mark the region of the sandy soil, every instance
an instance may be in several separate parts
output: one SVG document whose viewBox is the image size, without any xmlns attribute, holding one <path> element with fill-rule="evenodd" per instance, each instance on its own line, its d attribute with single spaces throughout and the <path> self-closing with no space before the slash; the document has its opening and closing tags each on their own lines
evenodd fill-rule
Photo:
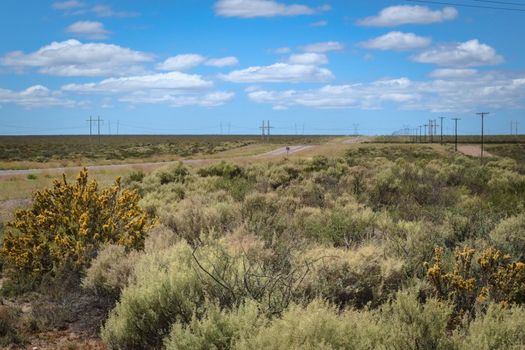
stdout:
<svg viewBox="0 0 525 350">
<path fill-rule="evenodd" d="M 476 145 L 461 145 L 463 146 L 458 146 L 458 151 L 468 156 L 476 157 L 480 157 L 481 155 L 481 150 L 480 146 Z M 494 155 L 493 155 L 485 150 L 484 149 L 483 155 L 484 153 L 484 157 L 494 157 Z"/>
</svg>

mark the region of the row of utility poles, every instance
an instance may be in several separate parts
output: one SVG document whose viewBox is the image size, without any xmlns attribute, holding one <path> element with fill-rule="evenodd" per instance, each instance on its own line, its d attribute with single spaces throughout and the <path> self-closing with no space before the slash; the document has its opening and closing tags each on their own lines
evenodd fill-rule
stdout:
<svg viewBox="0 0 525 350">
<path fill-rule="evenodd" d="M 433 143 L 435 135 L 437 138 L 437 128 L 440 127 L 440 144 L 444 144 L 443 135 L 443 129 L 444 121 L 445 117 L 439 117 L 440 121 L 440 124 L 438 124 L 436 119 L 429 120 L 427 124 L 420 125 L 415 129 L 415 141 L 420 143 L 427 142 L 428 137 L 428 142 Z M 489 112 L 480 112 L 475 114 L 481 117 L 481 135 L 480 139 L 481 153 L 481 161 L 483 161 L 484 149 L 484 123 L 485 117 L 489 115 Z M 458 149 L 458 121 L 462 119 L 459 118 L 451 118 L 455 124 L 454 131 L 455 129 L 455 137 L 454 141 L 455 147 L 455 151 L 459 150 Z M 511 135 L 513 130 L 517 136 L 517 122 L 511 122 Z M 407 127 L 405 130 L 409 130 Z"/>
<path fill-rule="evenodd" d="M 98 140 L 99 145 L 101 141 L 101 125 L 105 124 L 104 123 L 104 120 L 100 118 L 100 116 L 99 115 L 96 119 L 91 116 L 90 116 L 88 120 L 85 121 L 89 123 L 89 133 L 90 139 L 92 138 L 94 125 L 96 125 Z M 112 122 L 108 121 L 108 134 L 111 135 L 111 123 Z M 116 133 L 118 136 L 119 132 L 119 121 L 117 121 L 117 129 Z"/>
<path fill-rule="evenodd" d="M 261 135 L 263 142 L 264 140 L 269 141 L 270 139 L 271 131 L 274 127 L 273 128 L 270 124 L 270 123 L 269 119 L 265 125 L 265 121 L 263 119 L 262 124 L 263 125 L 259 127 L 261 130 L 262 131 Z"/>
</svg>

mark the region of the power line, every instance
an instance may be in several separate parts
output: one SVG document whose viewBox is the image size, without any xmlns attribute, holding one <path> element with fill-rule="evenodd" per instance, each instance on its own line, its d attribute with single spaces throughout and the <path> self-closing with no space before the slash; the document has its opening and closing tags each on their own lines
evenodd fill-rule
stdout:
<svg viewBox="0 0 525 350">
<path fill-rule="evenodd" d="M 525 3 L 508 2 L 504 1 L 488 0 L 471 0 L 473 1 L 485 3 L 489 3 L 505 5 L 518 6 L 525 6 Z"/>
<path fill-rule="evenodd" d="M 421 3 L 434 4 L 445 5 L 463 7 L 477 8 L 484 9 L 501 10 L 512 11 L 521 12 L 525 12 L 525 9 L 513 8 L 502 7 L 492 6 L 477 5 L 469 4 L 463 4 L 444 1 L 422 0 L 407 0 L 405 1 Z"/>
</svg>

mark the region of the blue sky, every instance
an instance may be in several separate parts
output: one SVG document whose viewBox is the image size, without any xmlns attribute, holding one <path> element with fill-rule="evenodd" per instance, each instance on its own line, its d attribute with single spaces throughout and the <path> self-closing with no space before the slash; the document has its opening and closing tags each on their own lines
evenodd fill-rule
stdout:
<svg viewBox="0 0 525 350">
<path fill-rule="evenodd" d="M 487 133 L 509 133 L 512 120 L 525 129 L 525 48 L 522 43 L 525 30 L 525 6 L 496 5 L 490 2 L 467 0 L 453 0 L 448 3 L 493 7 L 513 7 L 524 11 L 511 11 L 404 1 L 268 0 L 181 0 L 87 1 L 2 0 L 0 4 L 0 134 L 80 134 L 90 132 L 86 119 L 98 115 L 104 120 L 103 133 L 127 133 L 257 133 L 262 120 L 270 120 L 276 133 L 346 134 L 357 131 L 368 134 L 389 134 L 404 127 L 415 128 L 429 120 L 446 117 L 443 130 L 453 132 L 452 117 L 460 117 L 460 133 L 479 133 L 479 119 L 474 112 L 491 111 L 486 123 Z"/>
</svg>

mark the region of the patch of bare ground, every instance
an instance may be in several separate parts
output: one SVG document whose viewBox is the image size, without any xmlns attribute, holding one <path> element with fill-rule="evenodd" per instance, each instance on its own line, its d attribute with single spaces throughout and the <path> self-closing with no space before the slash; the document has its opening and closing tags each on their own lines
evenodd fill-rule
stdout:
<svg viewBox="0 0 525 350">
<path fill-rule="evenodd" d="M 481 155 L 481 147 L 477 145 L 461 145 L 463 146 L 458 146 L 458 151 L 468 156 L 475 157 L 480 157 Z M 483 155 L 486 157 L 494 157 L 494 155 L 484 150 Z"/>
<path fill-rule="evenodd" d="M 8 221 L 9 220 L 16 209 L 26 207 L 30 205 L 31 201 L 30 199 L 12 199 L 10 200 L 0 201 L 0 222 Z"/>
</svg>

